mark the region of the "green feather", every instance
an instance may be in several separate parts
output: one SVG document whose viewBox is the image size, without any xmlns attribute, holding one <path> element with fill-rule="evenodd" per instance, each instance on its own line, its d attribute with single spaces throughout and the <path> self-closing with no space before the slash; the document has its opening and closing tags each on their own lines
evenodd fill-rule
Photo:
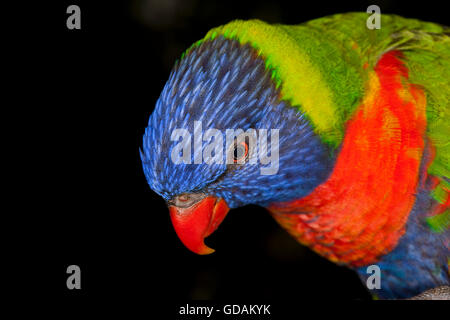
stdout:
<svg viewBox="0 0 450 320">
<path fill-rule="evenodd" d="M 445 231 L 449 228 L 450 224 L 450 211 L 449 209 L 438 215 L 431 216 L 426 218 L 426 221 L 428 225 L 432 231 L 437 233 L 441 233 Z"/>
</svg>

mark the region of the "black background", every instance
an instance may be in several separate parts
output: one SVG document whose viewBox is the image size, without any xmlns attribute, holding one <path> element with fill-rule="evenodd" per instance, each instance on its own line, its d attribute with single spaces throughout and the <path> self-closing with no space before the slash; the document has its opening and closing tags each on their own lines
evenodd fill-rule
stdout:
<svg viewBox="0 0 450 320">
<path fill-rule="evenodd" d="M 24 250 L 18 253 L 23 269 L 16 286 L 21 292 L 48 297 L 49 301 L 64 301 L 75 306 L 87 301 L 151 301 L 152 308 L 163 309 L 173 315 L 177 305 L 192 299 L 213 299 L 228 303 L 242 302 L 251 303 L 291 301 L 299 306 L 309 306 L 303 301 L 366 300 L 371 299 L 356 274 L 323 259 L 290 238 L 262 208 L 250 206 L 231 211 L 217 231 L 207 239 L 207 244 L 217 251 L 210 256 L 197 256 L 183 247 L 172 228 L 165 203 L 147 185 L 142 170 L 138 152 L 147 122 L 174 62 L 189 45 L 202 37 L 209 29 L 236 19 L 258 18 L 273 23 L 293 24 L 339 12 L 364 11 L 371 4 L 380 5 L 382 13 L 396 13 L 404 16 L 448 24 L 447 14 L 440 4 L 428 1 L 419 5 L 410 2 L 382 1 L 363 1 L 356 3 L 336 1 L 205 1 L 201 0 L 133 1 L 102 1 L 73 0 L 48 2 L 19 9 L 23 19 L 12 23 L 10 30 L 19 30 L 25 21 L 30 27 L 14 42 L 25 47 L 20 53 L 24 77 L 19 79 L 24 85 L 18 96 L 28 102 L 16 108 L 28 118 L 22 125 L 22 131 L 32 128 L 21 143 L 28 155 L 24 171 L 32 173 L 22 182 L 24 192 L 31 191 L 31 195 L 22 197 L 20 205 L 29 207 L 16 215 L 22 223 Z M 80 265 L 82 273 L 82 289 L 69 291 L 66 287 L 66 268 L 72 264 Z M 67 30 L 66 25 L 66 7 L 75 3 L 81 7 L 82 30 Z M 29 279 L 30 273 L 34 275 L 31 287 Z M 164 309 L 168 302 L 172 307 Z"/>
</svg>

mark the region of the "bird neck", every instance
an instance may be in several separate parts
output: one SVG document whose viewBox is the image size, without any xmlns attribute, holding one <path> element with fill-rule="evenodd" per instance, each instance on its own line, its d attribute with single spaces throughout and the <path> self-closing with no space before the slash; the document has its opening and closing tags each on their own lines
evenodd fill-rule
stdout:
<svg viewBox="0 0 450 320">
<path fill-rule="evenodd" d="M 277 221 L 301 242 L 332 261 L 353 266 L 363 266 L 377 261 L 379 257 L 391 251 L 404 233 L 409 214 L 414 204 L 420 164 L 424 147 L 423 138 L 426 126 L 425 109 L 426 102 L 423 92 L 418 88 L 407 83 L 408 75 L 396 52 L 389 52 L 382 57 L 374 71 L 370 75 L 365 97 L 353 117 L 348 123 L 343 143 L 332 172 L 328 179 L 305 197 L 286 202 L 272 204 L 269 209 Z"/>
</svg>

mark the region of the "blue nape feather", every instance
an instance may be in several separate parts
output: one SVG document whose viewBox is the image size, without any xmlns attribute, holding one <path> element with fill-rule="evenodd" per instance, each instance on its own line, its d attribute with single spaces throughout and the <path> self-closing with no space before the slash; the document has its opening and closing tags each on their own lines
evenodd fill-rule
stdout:
<svg viewBox="0 0 450 320">
<path fill-rule="evenodd" d="M 144 172 L 150 187 L 167 201 L 182 193 L 202 192 L 224 198 L 230 208 L 251 204 L 266 205 L 272 202 L 285 201 L 305 196 L 326 179 L 332 170 L 334 160 L 331 153 L 314 132 L 306 118 L 287 102 L 280 99 L 280 91 L 272 80 L 270 71 L 266 69 L 264 61 L 250 45 L 242 45 L 237 41 L 218 37 L 190 50 L 183 59 L 176 64 L 157 102 L 145 132 L 141 154 Z M 194 130 L 194 121 L 201 121 L 203 133 L 212 127 L 223 132 L 227 129 L 279 129 L 279 171 L 272 175 L 262 175 L 260 168 L 265 165 L 260 163 L 230 164 L 208 164 L 204 163 L 194 164 L 195 152 L 201 152 L 209 142 L 203 142 L 202 149 L 191 152 L 191 164 L 173 162 L 170 155 L 177 141 L 171 141 L 171 135 L 174 129 L 184 128 L 192 134 Z"/>
</svg>

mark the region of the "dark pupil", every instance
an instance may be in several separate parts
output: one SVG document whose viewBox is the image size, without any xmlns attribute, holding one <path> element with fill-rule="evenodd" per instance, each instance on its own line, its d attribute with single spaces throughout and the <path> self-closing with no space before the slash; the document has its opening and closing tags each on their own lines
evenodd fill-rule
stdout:
<svg viewBox="0 0 450 320">
<path fill-rule="evenodd" d="M 236 146 L 234 150 L 234 159 L 236 160 L 241 159 L 244 155 L 245 151 L 244 147 L 240 146 Z"/>
</svg>

